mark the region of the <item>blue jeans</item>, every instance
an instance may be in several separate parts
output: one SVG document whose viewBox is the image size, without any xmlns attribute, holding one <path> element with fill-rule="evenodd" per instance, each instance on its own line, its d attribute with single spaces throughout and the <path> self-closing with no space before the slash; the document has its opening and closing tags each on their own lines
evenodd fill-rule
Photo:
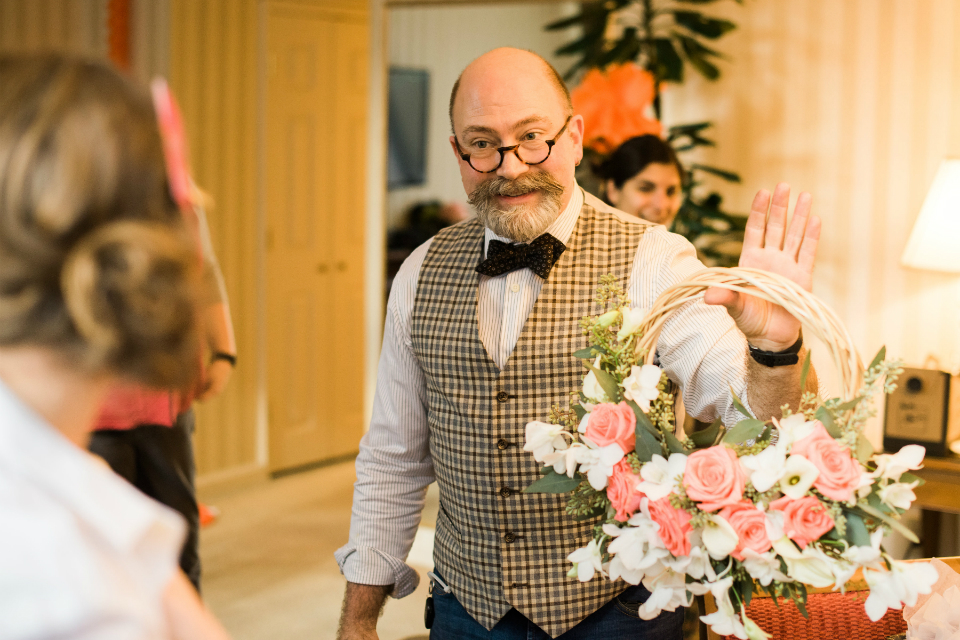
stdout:
<svg viewBox="0 0 960 640">
<path fill-rule="evenodd" d="M 648 621 L 640 619 L 637 613 L 638 608 L 651 594 L 641 585 L 631 587 L 555 640 L 618 640 L 622 638 L 633 640 L 681 640 L 684 611 L 680 607 L 674 612 L 665 612 L 656 618 Z M 473 619 L 452 593 L 446 595 L 441 588 L 435 587 L 433 591 L 435 618 L 430 633 L 430 640 L 547 640 L 551 637 L 513 608 L 489 631 Z"/>
</svg>

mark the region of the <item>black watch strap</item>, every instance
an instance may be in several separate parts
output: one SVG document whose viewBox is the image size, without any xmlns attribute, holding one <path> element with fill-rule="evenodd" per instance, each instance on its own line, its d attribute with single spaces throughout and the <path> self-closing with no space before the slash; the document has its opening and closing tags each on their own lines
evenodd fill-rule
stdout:
<svg viewBox="0 0 960 640">
<path fill-rule="evenodd" d="M 223 352 L 214 352 L 211 357 L 211 362 L 218 360 L 224 360 L 230 363 L 231 367 L 235 367 L 237 359 L 236 355 L 230 354 Z"/>
<path fill-rule="evenodd" d="M 751 357 L 760 364 L 769 367 L 773 367 L 794 365 L 799 362 L 799 353 L 803 345 L 802 331 L 797 341 L 792 346 L 785 350 L 776 352 L 765 351 L 748 344 Z"/>
</svg>

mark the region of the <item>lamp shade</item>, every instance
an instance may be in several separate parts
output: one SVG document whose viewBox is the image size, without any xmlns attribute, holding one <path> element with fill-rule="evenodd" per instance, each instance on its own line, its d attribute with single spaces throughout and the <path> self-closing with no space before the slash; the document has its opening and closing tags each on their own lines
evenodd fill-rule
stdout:
<svg viewBox="0 0 960 640">
<path fill-rule="evenodd" d="M 960 273 L 960 159 L 947 159 L 940 164 L 935 179 L 924 201 L 901 259 L 903 265 L 912 268 L 953 273 Z"/>
</svg>

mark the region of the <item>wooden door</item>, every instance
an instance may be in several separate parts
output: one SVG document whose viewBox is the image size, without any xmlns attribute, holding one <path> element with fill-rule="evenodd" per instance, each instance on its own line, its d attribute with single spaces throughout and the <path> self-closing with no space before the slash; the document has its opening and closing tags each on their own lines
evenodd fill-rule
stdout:
<svg viewBox="0 0 960 640">
<path fill-rule="evenodd" d="M 356 10 L 347 5 L 268 2 L 264 8 L 265 31 L 263 153 L 266 267 L 267 379 L 271 471 L 287 469 L 355 452 L 362 433 L 364 336 L 363 327 L 364 202 L 369 20 L 365 5 Z"/>
</svg>

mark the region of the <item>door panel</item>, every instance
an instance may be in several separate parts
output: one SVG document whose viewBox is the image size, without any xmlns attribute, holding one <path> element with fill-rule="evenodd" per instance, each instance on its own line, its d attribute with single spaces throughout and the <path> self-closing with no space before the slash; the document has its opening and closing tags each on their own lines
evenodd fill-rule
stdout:
<svg viewBox="0 0 960 640">
<path fill-rule="evenodd" d="M 367 50 L 370 26 L 364 10 L 350 11 L 348 5 L 296 5 L 279 2 L 266 4 L 264 159 L 266 226 L 267 350 L 270 444 L 270 468 L 277 471 L 355 452 L 363 429 L 363 309 L 365 138 L 367 101 Z"/>
</svg>

